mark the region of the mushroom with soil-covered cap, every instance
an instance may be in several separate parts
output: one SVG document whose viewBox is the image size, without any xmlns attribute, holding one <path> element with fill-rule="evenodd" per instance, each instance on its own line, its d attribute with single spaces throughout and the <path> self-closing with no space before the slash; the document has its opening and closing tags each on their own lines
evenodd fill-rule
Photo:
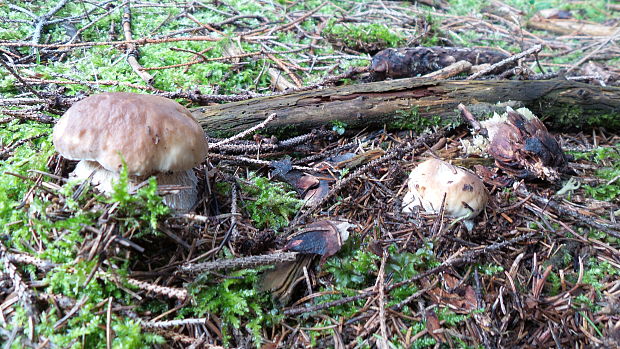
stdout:
<svg viewBox="0 0 620 349">
<path fill-rule="evenodd" d="M 156 175 L 159 184 L 176 184 L 188 188 L 180 190 L 177 194 L 164 197 L 164 202 L 176 211 L 187 211 L 193 207 L 197 199 L 196 178 L 192 168 L 202 162 L 207 155 L 208 145 L 204 132 L 188 110 L 177 102 L 158 96 L 119 92 L 94 95 L 77 102 L 65 113 L 54 127 L 53 142 L 58 152 L 64 157 L 71 160 L 80 160 L 72 176 L 82 179 L 92 176 L 92 182 L 102 191 L 108 193 L 112 190 L 111 180 L 118 177 L 124 161 L 133 186 L 152 175 Z"/>
<path fill-rule="evenodd" d="M 410 174 L 408 182 L 408 191 L 403 200 L 403 212 L 412 213 L 414 207 L 421 207 L 428 213 L 439 213 L 445 195 L 444 214 L 449 217 L 461 219 L 468 230 L 473 230 L 473 220 L 486 206 L 488 199 L 488 192 L 479 177 L 468 171 L 437 159 L 432 158 L 420 163 Z"/>
</svg>

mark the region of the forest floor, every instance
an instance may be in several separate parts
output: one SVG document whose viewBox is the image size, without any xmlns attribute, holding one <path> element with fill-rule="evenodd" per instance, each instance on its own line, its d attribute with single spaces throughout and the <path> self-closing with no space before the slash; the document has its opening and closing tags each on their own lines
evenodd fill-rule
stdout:
<svg viewBox="0 0 620 349">
<path fill-rule="evenodd" d="M 213 146 L 207 159 L 195 169 L 202 197 L 192 214 L 174 214 L 162 202 L 161 196 L 175 188 L 158 188 L 153 181 L 129 192 L 123 175 L 112 196 L 103 195 L 88 183 L 67 179 L 76 164 L 57 155 L 50 137 L 54 123 L 73 103 L 89 95 L 107 91 L 128 91 L 172 97 L 189 108 L 372 80 L 371 57 L 384 48 L 431 46 L 490 48 L 511 56 L 541 44 L 541 52 L 523 57 L 517 65 L 479 79 L 569 79 L 599 86 L 618 86 L 620 70 L 620 5 L 607 1 L 448 0 L 394 1 L 187 1 L 53 0 L 45 2 L 11 1 L 0 8 L 0 260 L 0 337 L 6 348 L 258 347 L 411 348 L 620 347 L 620 175 L 620 128 L 585 125 L 550 130 L 570 159 L 568 173 L 553 181 L 510 178 L 490 157 L 470 155 L 463 148 L 473 135 L 466 124 L 438 126 L 433 119 L 416 119 L 415 110 L 402 110 L 402 120 L 377 129 L 350 129 L 346 123 L 334 122 L 319 129 L 293 133 L 280 129 L 273 136 L 266 128 L 242 139 L 223 140 L 232 135 L 208 134 Z M 471 231 L 442 214 L 401 213 L 409 173 L 420 160 L 435 156 L 482 173 L 491 200 Z M 350 222 L 349 239 L 340 240 L 341 230 L 325 228 L 333 255 L 318 247 L 325 260 L 309 257 L 305 268 L 292 268 L 274 292 L 265 292 L 266 273 L 277 263 L 305 258 L 283 248 L 295 233 L 316 230 L 316 223 Z M 306 172 L 319 188 L 313 205 L 303 201 L 304 188 L 290 186 L 286 172 Z M 467 79 L 466 70 L 452 79 Z"/>
</svg>

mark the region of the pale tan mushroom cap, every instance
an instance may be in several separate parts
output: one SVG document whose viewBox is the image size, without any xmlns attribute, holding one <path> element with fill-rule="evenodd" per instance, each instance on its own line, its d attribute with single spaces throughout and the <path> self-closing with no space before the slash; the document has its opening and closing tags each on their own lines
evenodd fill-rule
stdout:
<svg viewBox="0 0 620 349">
<path fill-rule="evenodd" d="M 479 177 L 468 171 L 437 159 L 429 159 L 419 164 L 410 174 L 408 184 L 409 191 L 403 200 L 403 212 L 411 212 L 413 207 L 420 206 L 428 213 L 439 213 L 441 205 L 445 193 L 445 207 L 444 212 L 446 216 L 457 218 L 462 217 L 466 219 L 470 219 L 478 215 L 484 208 L 488 200 L 488 192 Z"/>
<path fill-rule="evenodd" d="M 147 176 L 158 172 L 179 171 L 189 169 L 202 162 L 207 155 L 208 145 L 203 130 L 187 109 L 175 101 L 157 96 L 122 92 L 93 95 L 77 102 L 65 113 L 54 127 L 53 140 L 56 149 L 63 157 L 73 160 L 87 160 L 96 161 L 109 171 L 118 172 L 122 166 L 121 157 L 125 160 L 129 174 L 133 176 Z"/>
</svg>

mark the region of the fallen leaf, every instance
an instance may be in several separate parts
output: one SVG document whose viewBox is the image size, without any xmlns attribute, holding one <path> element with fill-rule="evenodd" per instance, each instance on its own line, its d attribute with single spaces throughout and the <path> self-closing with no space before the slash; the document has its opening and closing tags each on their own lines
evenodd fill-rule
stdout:
<svg viewBox="0 0 620 349">
<path fill-rule="evenodd" d="M 308 173 L 293 169 L 291 160 L 289 159 L 278 161 L 273 161 L 270 165 L 273 169 L 271 173 L 272 177 L 285 182 L 293 187 L 300 197 L 304 199 L 307 206 L 314 206 L 326 196 L 329 191 L 329 182 L 335 180 L 331 175 L 320 175 L 317 173 Z"/>
<path fill-rule="evenodd" d="M 333 219 L 317 221 L 307 225 L 301 229 L 299 233 L 293 236 L 283 248 L 284 251 L 294 251 L 300 253 L 295 261 L 277 264 L 274 269 L 268 270 L 263 273 L 259 282 L 259 286 L 262 291 L 267 291 L 271 293 L 273 298 L 283 304 L 287 304 L 297 285 L 304 280 L 303 272 L 304 268 L 308 269 L 317 255 L 321 255 L 320 266 L 326 261 L 326 259 L 338 252 L 344 243 L 348 238 L 349 234 L 348 229 L 354 226 L 347 221 Z"/>
<path fill-rule="evenodd" d="M 318 185 L 307 190 L 303 196 L 304 201 L 306 206 L 314 206 L 318 204 L 328 194 L 329 190 L 329 180 L 321 179 L 317 179 L 316 177 L 312 177 L 318 181 Z"/>
<path fill-rule="evenodd" d="M 445 343 L 446 339 L 444 334 L 440 332 L 439 333 L 435 333 L 436 330 L 440 330 L 441 326 L 438 318 L 434 310 L 430 310 L 426 312 L 426 325 L 428 333 L 439 343 Z"/>
<path fill-rule="evenodd" d="M 445 272 L 443 275 L 444 287 L 436 287 L 428 291 L 429 294 L 437 304 L 447 305 L 449 308 L 458 313 L 469 313 L 478 307 L 475 292 L 471 286 L 467 285 L 459 285 L 459 280 Z"/>
<path fill-rule="evenodd" d="M 348 238 L 349 234 L 348 229 L 354 225 L 346 221 L 334 220 L 321 220 L 310 224 L 305 227 L 289 241 L 283 249 L 285 251 L 291 251 L 321 255 L 321 259 L 320 264 L 322 265 L 327 258 L 337 253 Z"/>
<path fill-rule="evenodd" d="M 274 269 L 267 270 L 262 275 L 259 281 L 259 289 L 262 291 L 266 291 L 271 293 L 273 299 L 276 300 L 282 304 L 287 304 L 296 286 L 304 279 L 303 272 L 304 267 L 309 268 L 311 263 L 314 259 L 314 255 L 299 255 L 295 261 L 277 264 Z"/>
<path fill-rule="evenodd" d="M 510 186 L 514 183 L 513 179 L 507 176 L 503 176 L 499 175 L 496 171 L 493 171 L 486 167 L 481 165 L 474 165 L 474 169 L 476 174 L 481 177 L 484 183 L 494 186 L 496 186 L 501 188 Z"/>
</svg>

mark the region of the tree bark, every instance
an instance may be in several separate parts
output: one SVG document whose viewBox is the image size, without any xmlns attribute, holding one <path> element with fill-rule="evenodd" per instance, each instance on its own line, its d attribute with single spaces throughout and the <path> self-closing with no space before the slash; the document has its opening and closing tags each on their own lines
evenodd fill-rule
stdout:
<svg viewBox="0 0 620 349">
<path fill-rule="evenodd" d="M 272 113 L 277 113 L 277 118 L 268 125 L 270 129 L 285 127 L 300 130 L 307 130 L 336 121 L 343 122 L 352 128 L 388 124 L 403 118 L 397 111 L 415 111 L 408 114 L 414 118 L 440 118 L 444 121 L 460 123 L 457 108 L 459 102 L 473 107 L 472 111 L 476 113 L 475 105 L 488 105 L 511 101 L 520 102 L 542 118 L 548 126 L 554 129 L 579 128 L 602 126 L 610 130 L 620 129 L 620 87 L 603 87 L 565 80 L 535 80 L 527 81 L 495 80 L 463 81 L 446 80 L 432 81 L 411 78 L 334 87 L 275 96 L 257 98 L 243 101 L 197 108 L 191 111 L 207 132 L 214 134 L 234 134 L 255 125 Z M 478 111 L 477 116 L 486 113 Z"/>
</svg>

